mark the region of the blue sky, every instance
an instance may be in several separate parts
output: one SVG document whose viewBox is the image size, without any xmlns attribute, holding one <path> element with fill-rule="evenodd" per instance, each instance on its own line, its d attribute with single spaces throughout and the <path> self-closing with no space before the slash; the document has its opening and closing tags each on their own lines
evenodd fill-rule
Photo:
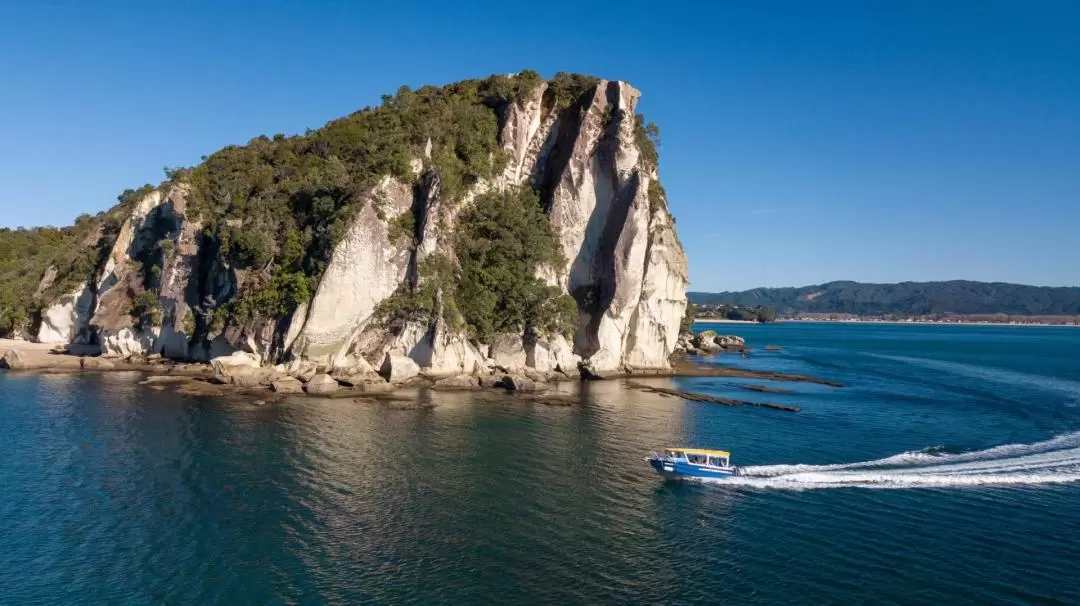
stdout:
<svg viewBox="0 0 1080 606">
<path fill-rule="evenodd" d="M 80 213 L 107 209 L 121 190 L 163 179 L 162 166 L 197 164 L 200 156 L 261 134 L 296 133 L 366 106 L 403 84 L 419 86 L 532 68 L 548 76 L 562 69 L 627 80 L 644 92 L 639 109 L 662 127 L 661 172 L 691 264 L 692 289 L 717 290 L 806 284 L 838 279 L 885 281 L 965 278 L 1051 285 L 1080 285 L 1080 2 L 719 2 L 715 3 L 497 2 L 230 2 L 9 2 L 0 3 L 0 226 L 68 224 Z"/>
</svg>

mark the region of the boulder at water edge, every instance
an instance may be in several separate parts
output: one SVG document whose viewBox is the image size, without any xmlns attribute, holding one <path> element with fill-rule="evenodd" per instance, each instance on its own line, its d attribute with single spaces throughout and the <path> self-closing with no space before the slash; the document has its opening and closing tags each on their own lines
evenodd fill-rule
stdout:
<svg viewBox="0 0 1080 606">
<path fill-rule="evenodd" d="M 305 388 L 308 394 L 313 395 L 319 395 L 332 393 L 338 390 L 339 384 L 333 378 L 326 374 L 317 374 L 306 384 Z"/>
<path fill-rule="evenodd" d="M 303 393 L 303 385 L 298 379 L 291 377 L 284 377 L 272 381 L 270 385 L 271 390 L 277 393 L 288 394 Z"/>
<path fill-rule="evenodd" d="M 420 369 L 416 362 L 406 356 L 387 354 L 381 366 L 379 373 L 387 380 L 391 382 L 403 382 L 419 374 Z"/>
</svg>

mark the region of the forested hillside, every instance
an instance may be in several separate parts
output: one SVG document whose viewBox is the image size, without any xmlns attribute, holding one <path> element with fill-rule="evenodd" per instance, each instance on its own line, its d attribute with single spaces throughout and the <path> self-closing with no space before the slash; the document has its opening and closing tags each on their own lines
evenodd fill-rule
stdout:
<svg viewBox="0 0 1080 606">
<path fill-rule="evenodd" d="M 1042 287 L 1004 283 L 992 283 L 959 280 L 942 282 L 905 282 L 893 284 L 879 284 L 844 281 L 794 288 L 759 288 L 745 291 L 713 293 L 693 292 L 687 294 L 693 304 L 726 304 L 750 307 L 759 306 L 771 307 L 781 314 L 804 313 L 845 313 L 857 315 L 881 315 L 888 314 L 914 316 L 933 314 L 991 314 L 1000 313 L 1012 315 L 1080 315 L 1080 287 Z"/>
</svg>

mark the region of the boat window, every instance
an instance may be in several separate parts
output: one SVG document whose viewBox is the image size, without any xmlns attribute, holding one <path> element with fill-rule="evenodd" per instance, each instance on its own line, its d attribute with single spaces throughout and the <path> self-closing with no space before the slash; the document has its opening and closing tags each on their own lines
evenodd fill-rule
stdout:
<svg viewBox="0 0 1080 606">
<path fill-rule="evenodd" d="M 712 466 L 719 466 L 721 465 L 719 457 L 712 456 L 710 457 L 709 458 L 709 464 Z"/>
</svg>

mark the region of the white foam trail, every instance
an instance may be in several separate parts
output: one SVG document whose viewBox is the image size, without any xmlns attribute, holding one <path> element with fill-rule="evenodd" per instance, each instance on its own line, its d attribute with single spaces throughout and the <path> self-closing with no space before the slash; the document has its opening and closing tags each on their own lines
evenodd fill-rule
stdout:
<svg viewBox="0 0 1080 606">
<path fill-rule="evenodd" d="M 762 487 L 799 489 L 841 487 L 893 488 L 1066 483 L 1080 481 L 1080 431 L 1033 444 L 1009 444 L 974 452 L 951 454 L 937 453 L 936 449 L 908 452 L 876 460 L 836 465 L 775 465 L 742 467 L 743 476 L 719 480 L 723 483 Z"/>
</svg>

